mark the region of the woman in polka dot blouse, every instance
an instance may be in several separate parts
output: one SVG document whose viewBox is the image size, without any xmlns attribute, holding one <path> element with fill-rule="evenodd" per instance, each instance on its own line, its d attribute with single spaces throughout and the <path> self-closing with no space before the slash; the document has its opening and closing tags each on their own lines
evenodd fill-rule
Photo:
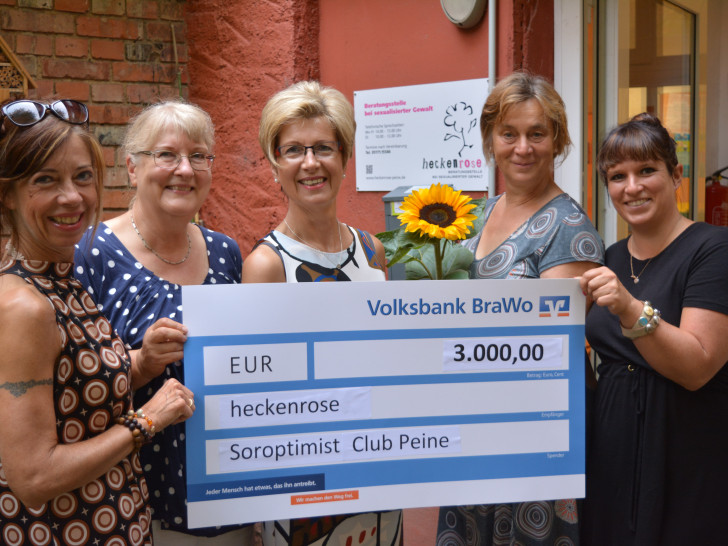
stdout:
<svg viewBox="0 0 728 546">
<path fill-rule="evenodd" d="M 141 404 L 170 377 L 184 382 L 183 347 L 187 330 L 182 324 L 181 285 L 240 283 L 242 260 L 238 244 L 229 237 L 191 223 L 210 190 L 214 140 L 214 128 L 209 115 L 197 106 L 179 101 L 166 101 L 148 107 L 131 121 L 124 144 L 129 178 L 137 193 L 128 212 L 100 224 L 96 232 L 88 231 L 77 247 L 75 276 L 86 286 L 124 342 L 130 345 L 133 362 L 151 363 L 135 370 L 147 384 L 135 391 L 135 403 Z M 188 529 L 186 518 L 185 426 L 181 424 L 156 435 L 152 444 L 142 448 L 141 459 L 150 489 L 155 543 L 180 545 L 192 536 L 217 536 L 223 544 L 228 539 L 238 545 L 246 543 L 250 528 Z"/>
</svg>

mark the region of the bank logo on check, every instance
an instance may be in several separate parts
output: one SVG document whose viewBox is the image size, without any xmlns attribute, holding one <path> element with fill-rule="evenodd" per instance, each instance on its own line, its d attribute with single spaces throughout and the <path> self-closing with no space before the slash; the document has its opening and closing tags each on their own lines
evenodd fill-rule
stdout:
<svg viewBox="0 0 728 546">
<path fill-rule="evenodd" d="M 570 296 L 541 296 L 539 304 L 539 317 L 569 317 L 570 300 Z"/>
</svg>

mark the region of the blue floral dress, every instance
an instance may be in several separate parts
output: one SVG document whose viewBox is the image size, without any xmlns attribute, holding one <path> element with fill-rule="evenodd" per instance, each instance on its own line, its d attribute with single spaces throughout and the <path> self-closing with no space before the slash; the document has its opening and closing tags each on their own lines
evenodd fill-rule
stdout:
<svg viewBox="0 0 728 546">
<path fill-rule="evenodd" d="M 94 234 L 90 229 L 77 246 L 75 274 L 98 304 L 124 342 L 136 349 L 141 347 L 144 333 L 159 318 L 167 317 L 182 323 L 181 286 L 159 277 L 139 263 L 105 223 L 101 223 Z M 155 435 L 152 443 L 142 448 L 140 455 L 150 492 L 154 520 L 160 520 L 163 528 L 191 534 L 211 536 L 230 529 L 187 529 L 186 521 L 185 424 L 181 423 L 167 427 Z M 207 246 L 209 270 L 203 284 L 228 284 L 241 282 L 242 260 L 238 244 L 229 237 L 200 226 Z M 184 383 L 183 360 L 167 365 L 166 371 L 134 394 L 134 407 L 142 407 L 169 377 Z"/>
</svg>

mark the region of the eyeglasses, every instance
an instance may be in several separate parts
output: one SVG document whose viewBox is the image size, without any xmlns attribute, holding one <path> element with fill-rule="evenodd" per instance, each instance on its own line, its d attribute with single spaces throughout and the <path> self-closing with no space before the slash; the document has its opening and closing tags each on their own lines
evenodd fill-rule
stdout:
<svg viewBox="0 0 728 546">
<path fill-rule="evenodd" d="M 43 120 L 48 112 L 52 113 L 62 120 L 71 124 L 80 125 L 87 124 L 89 118 L 87 105 L 74 100 L 65 99 L 55 101 L 49 105 L 35 101 L 29 100 L 20 100 L 14 101 L 3 106 L 1 110 L 4 119 L 6 117 L 17 126 L 24 127 L 31 126 Z"/>
<path fill-rule="evenodd" d="M 332 157 L 342 148 L 338 141 L 324 141 L 311 146 L 305 146 L 296 144 L 280 146 L 276 147 L 276 155 L 286 160 L 294 161 L 299 160 L 304 158 L 308 150 L 312 150 L 315 157 L 320 159 Z"/>
<path fill-rule="evenodd" d="M 187 158 L 192 169 L 199 171 L 210 170 L 215 156 L 202 153 L 193 153 L 188 155 L 184 155 L 165 150 L 158 150 L 156 151 L 140 151 L 136 153 L 152 156 L 154 159 L 155 165 L 161 168 L 169 170 L 175 169 L 180 163 L 183 157 Z"/>
</svg>

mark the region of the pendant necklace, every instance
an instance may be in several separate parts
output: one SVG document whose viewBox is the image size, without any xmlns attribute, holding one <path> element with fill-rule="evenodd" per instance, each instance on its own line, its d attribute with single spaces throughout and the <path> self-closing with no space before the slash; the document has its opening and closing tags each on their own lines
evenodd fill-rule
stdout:
<svg viewBox="0 0 728 546">
<path fill-rule="evenodd" d="M 630 275 L 633 280 L 635 284 L 639 283 L 639 278 L 644 272 L 654 257 L 654 256 L 650 258 L 639 273 L 635 275 L 633 267 L 633 256 L 631 252 L 630 253 L 628 247 L 628 251 L 630 255 L 630 267 L 631 275 Z"/>
<path fill-rule="evenodd" d="M 189 258 L 191 251 L 191 239 L 188 232 L 186 232 L 187 241 L 188 245 L 186 254 L 181 260 L 177 261 L 172 261 L 167 259 L 163 257 L 156 251 L 150 246 L 141 234 L 136 225 L 134 219 L 133 212 L 131 212 L 131 224 L 134 230 L 144 245 L 146 249 L 153 253 L 156 257 L 165 263 L 172 265 L 179 265 L 185 262 Z"/>
<path fill-rule="evenodd" d="M 293 230 L 285 218 L 284 218 L 283 222 L 292 234 L 298 239 L 305 245 L 313 250 L 326 259 L 330 264 L 334 265 L 334 269 L 340 269 L 341 265 L 341 261 L 339 259 L 339 264 L 331 260 L 330 255 L 333 253 L 328 253 L 318 249 L 306 241 L 299 235 Z M 343 253 L 343 239 L 342 239 L 340 222 L 337 219 L 337 226 L 339 237 L 340 249 L 338 253 L 338 257 L 341 258 L 341 254 Z"/>
</svg>

